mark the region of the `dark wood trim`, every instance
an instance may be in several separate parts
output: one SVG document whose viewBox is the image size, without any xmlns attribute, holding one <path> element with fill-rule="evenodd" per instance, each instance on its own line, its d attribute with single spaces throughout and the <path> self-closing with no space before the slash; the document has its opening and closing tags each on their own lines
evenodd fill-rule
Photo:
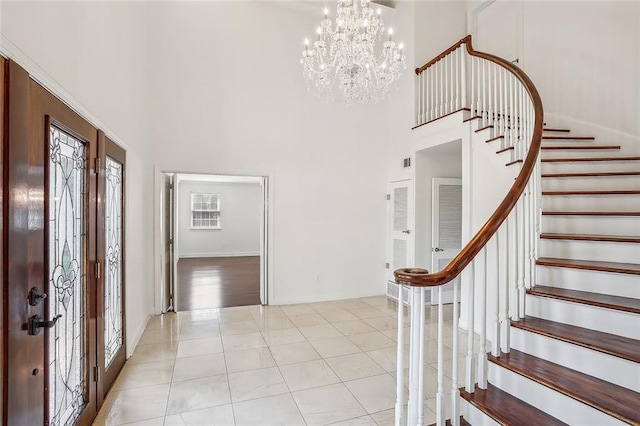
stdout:
<svg viewBox="0 0 640 426">
<path fill-rule="evenodd" d="M 504 135 L 499 135 L 501 136 L 497 136 L 489 139 L 485 141 L 485 143 L 489 143 L 497 140 L 504 139 Z"/>
<path fill-rule="evenodd" d="M 529 77 L 518 67 L 506 60 L 490 54 L 474 51 L 470 35 L 468 35 L 443 53 L 417 70 L 417 74 L 422 71 L 464 43 L 469 55 L 485 59 L 501 66 L 514 75 L 525 88 L 531 99 L 534 109 L 534 117 L 533 132 L 530 147 L 522 167 L 511 188 L 503 200 L 480 230 L 447 266 L 441 271 L 430 274 L 422 272 L 415 273 L 404 270 L 395 271 L 394 276 L 397 282 L 417 286 L 437 286 L 445 284 L 456 278 L 484 247 L 500 227 L 520 198 L 535 167 L 540 150 L 544 123 L 544 117 L 543 105 L 537 89 Z"/>
<path fill-rule="evenodd" d="M 497 151 L 496 150 L 496 154 L 500 154 L 506 152 L 515 150 L 514 149 L 514 147 L 509 147 L 501 149 Z"/>
<path fill-rule="evenodd" d="M 527 316 L 519 321 L 511 321 L 511 326 L 579 346 L 638 363 L 640 363 L 640 353 L 638 349 L 640 346 L 640 341 L 612 334 L 576 326 L 535 317 Z"/>
<path fill-rule="evenodd" d="M 434 119 L 418 125 L 413 127 L 412 130 L 414 130 L 425 125 L 432 123 L 439 120 L 455 114 L 462 111 L 470 111 L 470 109 L 465 107 L 446 114 Z"/>
<path fill-rule="evenodd" d="M 640 412 L 637 408 L 640 400 L 640 393 L 625 388 L 545 360 L 511 349 L 510 353 L 504 353 L 499 357 L 495 357 L 489 354 L 489 361 L 538 383 L 570 397 L 629 424 L 640 425 Z"/>
<path fill-rule="evenodd" d="M 543 191 L 541 195 L 550 196 L 554 196 L 558 195 L 562 196 L 575 195 L 640 195 L 640 190 L 579 190 L 575 191 Z"/>
<path fill-rule="evenodd" d="M 573 269 L 589 270 L 605 272 L 620 273 L 634 275 L 640 275 L 640 264 L 594 261 L 579 260 L 541 257 L 535 263 L 540 266 L 559 267 Z"/>
<path fill-rule="evenodd" d="M 475 115 L 477 116 L 473 116 L 463 120 L 463 124 L 464 123 L 474 120 L 483 118 L 480 116 Z"/>
<path fill-rule="evenodd" d="M 463 417 L 464 416 L 460 416 L 459 423 L 460 426 L 471 426 L 471 424 L 466 421 Z M 447 419 L 445 422 L 445 426 L 451 426 L 452 424 L 451 419 Z M 436 422 L 432 424 L 428 426 L 437 426 Z"/>
<path fill-rule="evenodd" d="M 595 140 L 595 137 L 589 136 L 557 136 L 547 135 L 542 137 L 543 140 L 553 140 L 574 141 L 578 141 Z"/>
<path fill-rule="evenodd" d="M 558 216 L 562 215 L 571 216 L 614 216 L 633 217 L 640 216 L 640 212 L 596 212 L 574 211 L 543 211 L 541 215 Z"/>
<path fill-rule="evenodd" d="M 546 173 L 541 175 L 542 178 L 562 178 L 569 177 L 567 178 L 576 177 L 605 177 L 628 176 L 640 176 L 640 171 L 621 171 L 619 172 L 599 172 L 577 173 Z"/>
<path fill-rule="evenodd" d="M 6 357 L 6 327 L 7 321 L 5 317 L 6 312 L 8 287 L 7 289 L 5 252 L 4 248 L 6 243 L 5 226 L 7 206 L 5 195 L 5 174 L 7 170 L 5 163 L 7 145 L 8 127 L 8 89 L 9 79 L 8 68 L 9 64 L 7 60 L 0 56 L 0 173 L 0 233 L 1 237 L 0 244 L 0 287 L 1 291 L 0 306 L 0 416 L 0 424 L 7 424 L 7 420 L 5 414 L 7 388 L 6 373 L 7 368 Z"/>
<path fill-rule="evenodd" d="M 543 150 L 615 150 L 620 149 L 620 145 L 582 145 L 578 146 L 560 145 L 544 145 L 540 148 Z"/>
<path fill-rule="evenodd" d="M 572 130 L 568 129 L 550 128 L 544 128 L 543 131 L 546 132 L 557 132 L 568 133 Z"/>
<path fill-rule="evenodd" d="M 467 43 L 467 49 L 469 49 L 471 42 L 471 35 L 467 35 L 467 36 L 455 43 L 450 47 L 422 66 L 415 69 L 415 74 L 418 75 L 428 68 L 436 63 L 458 48 L 463 44 Z"/>
<path fill-rule="evenodd" d="M 541 162 L 553 163 L 562 162 L 588 162 L 611 161 L 640 161 L 640 157 L 632 157 L 626 156 L 628 157 L 609 157 L 577 158 L 545 158 L 541 159 Z"/>
<path fill-rule="evenodd" d="M 520 160 L 515 160 L 508 163 L 506 163 L 506 165 L 507 167 L 515 164 L 523 163 L 523 160 L 519 159 Z"/>
<path fill-rule="evenodd" d="M 615 236 L 613 235 L 591 235 L 571 234 L 549 233 L 542 233 L 540 236 L 541 239 L 560 240 L 584 241 L 603 242 L 635 243 L 640 243 L 640 237 Z"/>
<path fill-rule="evenodd" d="M 623 297 L 597 293 L 574 290 L 547 286 L 536 286 L 530 289 L 527 289 L 527 293 L 536 296 L 561 300 L 608 309 L 633 313 L 640 314 L 640 299 Z"/>
<path fill-rule="evenodd" d="M 481 389 L 476 385 L 473 393 L 467 392 L 464 387 L 460 389 L 460 396 L 474 406 L 501 425 L 508 426 L 529 426 L 533 425 L 542 426 L 567 425 L 552 416 L 521 400 L 493 385 L 488 382 L 486 390 Z"/>
<path fill-rule="evenodd" d="M 487 125 L 489 126 L 485 126 L 476 130 L 475 129 L 475 133 L 478 133 L 485 130 L 489 129 L 493 129 L 495 127 L 492 125 Z"/>
</svg>

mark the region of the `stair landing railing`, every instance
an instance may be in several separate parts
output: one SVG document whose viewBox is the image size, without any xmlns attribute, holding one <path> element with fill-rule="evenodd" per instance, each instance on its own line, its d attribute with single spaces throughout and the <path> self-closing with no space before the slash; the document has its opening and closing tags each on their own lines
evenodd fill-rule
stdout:
<svg viewBox="0 0 640 426">
<path fill-rule="evenodd" d="M 454 284 L 453 317 L 453 332 L 450 343 L 452 354 L 450 417 L 453 425 L 460 424 L 460 381 L 468 393 L 487 388 L 488 372 L 488 352 L 497 357 L 510 351 L 510 320 L 523 318 L 525 314 L 525 291 L 535 283 L 535 265 L 540 224 L 540 167 L 538 155 L 540 150 L 543 126 L 543 108 L 539 93 L 527 75 L 513 63 L 493 55 L 473 50 L 470 34 L 416 70 L 416 128 L 459 111 L 466 111 L 470 122 L 478 121 L 477 128 L 493 129 L 493 139 L 500 139 L 501 151 L 511 151 L 513 167 L 519 167 L 519 172 L 508 193 L 487 221 L 452 261 L 441 271 L 430 273 L 424 269 L 410 268 L 399 269 L 394 272 L 395 282 L 402 287 L 398 290 L 398 307 L 396 424 L 424 425 L 425 369 L 425 291 L 438 287 L 436 425 L 441 426 L 446 422 L 445 378 L 444 373 L 445 355 L 444 318 L 442 287 L 463 274 L 465 286 L 459 290 Z M 404 410 L 404 303 L 410 304 L 409 359 L 409 393 L 406 414 Z M 464 380 L 459 379 L 459 353 L 461 346 L 461 325 L 466 331 Z M 460 291 L 466 291 L 466 324 L 460 324 Z M 408 288 L 408 300 L 404 300 L 404 287 Z"/>
</svg>

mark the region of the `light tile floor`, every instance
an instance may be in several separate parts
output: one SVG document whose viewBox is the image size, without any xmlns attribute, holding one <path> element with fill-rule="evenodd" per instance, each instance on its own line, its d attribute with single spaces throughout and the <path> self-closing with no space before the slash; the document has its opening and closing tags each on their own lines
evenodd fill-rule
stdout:
<svg viewBox="0 0 640 426">
<path fill-rule="evenodd" d="M 383 296 L 283 306 L 252 306 L 184 312 L 155 317 L 151 319 L 133 355 L 125 365 L 93 425 L 136 425 L 140 426 L 209 425 L 392 425 L 394 421 L 397 324 L 397 304 Z M 426 346 L 425 425 L 434 422 L 437 355 L 436 308 L 427 309 Z M 446 369 L 445 390 L 451 392 L 450 365 Z M 451 306 L 445 308 L 445 323 L 451 328 Z M 444 334 L 445 345 L 451 346 L 451 331 Z M 405 365 L 408 365 L 408 349 L 405 345 Z M 464 339 L 459 347 L 463 354 L 466 347 Z M 445 354 L 446 359 L 452 359 L 450 348 Z"/>
</svg>

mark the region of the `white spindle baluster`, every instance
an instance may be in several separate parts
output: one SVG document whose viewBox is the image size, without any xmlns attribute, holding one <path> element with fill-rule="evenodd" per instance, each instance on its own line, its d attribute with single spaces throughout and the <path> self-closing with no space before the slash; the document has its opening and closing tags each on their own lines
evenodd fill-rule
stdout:
<svg viewBox="0 0 640 426">
<path fill-rule="evenodd" d="M 452 360 L 452 377 L 451 400 L 451 420 L 453 426 L 459 426 L 459 396 L 460 394 L 458 386 L 459 378 L 459 369 L 458 365 L 459 353 L 459 294 L 460 294 L 459 287 L 456 282 L 454 286 L 453 307 L 453 334 L 452 351 L 453 355 Z M 440 353 L 437 360 L 441 359 Z"/>
<path fill-rule="evenodd" d="M 458 110 L 461 108 L 460 100 L 461 96 L 460 89 L 460 83 L 461 85 L 460 79 L 462 74 L 461 71 L 461 55 L 462 49 L 458 48 L 455 52 L 455 63 L 456 65 L 454 69 L 455 87 L 456 98 L 455 105 L 455 109 Z"/>
<path fill-rule="evenodd" d="M 404 401 L 403 397 L 404 387 L 404 366 L 403 362 L 404 342 L 404 286 L 399 284 L 398 305 L 398 315 L 397 324 L 398 328 L 397 343 L 397 357 L 396 380 L 396 389 L 395 420 L 395 426 L 404 423 L 403 409 Z"/>
<path fill-rule="evenodd" d="M 481 61 L 482 71 L 482 100 L 481 104 L 482 118 L 482 127 L 486 126 L 488 121 L 487 100 L 487 85 L 488 87 L 487 80 L 487 61 L 483 60 Z"/>
<path fill-rule="evenodd" d="M 515 90 L 516 80 L 514 75 L 510 74 L 510 110 L 509 117 L 510 129 L 511 127 L 509 146 L 511 147 L 515 147 L 517 131 L 517 126 L 515 106 Z"/>
<path fill-rule="evenodd" d="M 435 65 L 434 65 L 429 68 L 431 75 L 431 90 L 430 94 L 431 98 L 431 120 L 435 119 L 436 117 L 436 80 Z"/>
<path fill-rule="evenodd" d="M 420 123 L 418 124 L 424 124 L 426 120 L 425 111 L 424 99 L 425 89 L 425 72 L 421 72 L 419 75 L 420 83 L 420 91 L 419 95 L 420 99 L 419 104 L 420 102 Z"/>
<path fill-rule="evenodd" d="M 478 306 L 480 310 L 480 337 L 478 363 L 477 369 L 478 371 L 478 385 L 480 389 L 487 389 L 487 375 L 488 371 L 487 356 L 487 298 L 488 276 L 487 247 L 486 247 L 482 250 L 483 256 L 483 276 L 480 280 L 480 284 L 478 290 Z"/>
<path fill-rule="evenodd" d="M 471 56 L 470 59 L 471 76 L 470 83 L 471 88 L 470 93 L 470 99 L 471 103 L 470 107 L 471 111 L 470 113 L 471 117 L 477 116 L 476 99 L 476 93 L 475 89 L 476 85 L 475 81 L 476 77 L 476 64 L 475 57 Z"/>
<path fill-rule="evenodd" d="M 467 102 L 467 95 L 466 90 L 467 76 L 466 55 L 467 57 L 466 48 L 466 44 L 461 45 L 461 98 L 462 96 L 461 103 L 462 103 L 461 107 L 468 107 Z M 473 116 L 473 113 L 472 107 L 471 112 Z"/>
<path fill-rule="evenodd" d="M 437 363 L 438 375 L 438 382 L 436 400 L 436 426 L 445 426 L 446 414 L 444 403 L 444 399 L 445 395 L 444 390 L 444 345 L 443 326 L 444 328 L 442 289 L 441 285 L 438 289 L 438 326 L 437 330 L 438 348 L 438 359 Z"/>
<path fill-rule="evenodd" d="M 504 345 L 502 349 L 503 353 L 510 353 L 510 320 L 509 316 L 510 300 L 510 278 L 509 261 L 511 253 L 509 234 L 509 229 L 510 215 L 503 224 L 506 236 L 505 247 L 505 263 L 503 266 L 505 274 L 505 278 L 502 283 L 501 290 L 502 299 L 501 320 L 502 329 L 501 334 L 504 340 Z"/>
<path fill-rule="evenodd" d="M 475 279 L 475 259 L 471 263 L 471 270 L 467 277 L 470 275 L 471 278 L 467 280 L 468 290 L 468 301 L 467 305 L 468 311 L 467 326 L 467 342 L 468 346 L 467 350 L 466 367 L 466 373 L 465 390 L 470 393 L 474 393 L 475 383 L 474 347 L 474 324 L 475 320 L 474 315 L 474 293 L 475 287 L 474 283 Z"/>
<path fill-rule="evenodd" d="M 500 282 L 501 284 L 500 275 L 500 253 L 499 228 L 494 236 L 495 240 L 495 264 L 496 278 L 494 287 L 495 291 L 494 300 L 495 304 L 494 315 L 494 337 L 492 343 L 492 356 L 499 357 L 501 353 L 500 344 L 501 339 L 500 330 L 501 330 L 500 323 Z"/>
<path fill-rule="evenodd" d="M 420 296 L 420 317 L 419 336 L 418 361 L 418 376 L 419 380 L 417 402 L 418 413 L 417 426 L 421 426 L 424 425 L 424 381 L 425 383 L 424 370 L 425 363 L 424 354 L 425 319 L 425 288 L 419 288 Z"/>
<path fill-rule="evenodd" d="M 493 116 L 491 124 L 494 125 L 494 130 L 497 126 L 497 122 L 498 118 L 497 114 L 498 110 L 498 87 L 497 80 L 498 80 L 497 76 L 498 66 L 492 63 L 491 66 L 491 75 L 492 97 L 492 104 L 493 102 L 492 111 Z"/>
</svg>

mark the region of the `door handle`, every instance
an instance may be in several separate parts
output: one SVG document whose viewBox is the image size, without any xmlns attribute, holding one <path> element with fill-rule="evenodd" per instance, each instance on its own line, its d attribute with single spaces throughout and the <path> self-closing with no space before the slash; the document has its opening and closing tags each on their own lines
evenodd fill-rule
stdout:
<svg viewBox="0 0 640 426">
<path fill-rule="evenodd" d="M 405 231 L 401 231 L 401 232 L 406 234 L 410 234 L 412 232 L 409 230 L 403 230 Z"/>
<path fill-rule="evenodd" d="M 39 315 L 34 315 L 29 319 L 28 330 L 28 335 L 38 335 L 43 328 L 50 328 L 54 327 L 57 322 L 62 316 L 61 314 L 57 314 L 53 319 L 48 321 L 44 321 Z"/>
<path fill-rule="evenodd" d="M 435 252 L 440 252 L 445 250 L 437 247 L 432 250 Z"/>
</svg>

